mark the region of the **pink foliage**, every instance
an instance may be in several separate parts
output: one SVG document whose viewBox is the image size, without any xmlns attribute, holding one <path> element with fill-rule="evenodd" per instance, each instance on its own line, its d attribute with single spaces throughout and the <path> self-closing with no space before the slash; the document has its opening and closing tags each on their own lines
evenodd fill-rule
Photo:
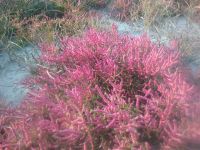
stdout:
<svg viewBox="0 0 200 150">
<path fill-rule="evenodd" d="M 23 103 L 11 113 L 4 114 L 1 118 L 1 131 L 3 130 L 5 134 L 1 139 L 1 146 L 10 149 L 91 149 L 156 149 L 166 149 L 182 142 L 182 133 L 180 128 L 184 121 L 187 115 L 188 105 L 194 89 L 186 82 L 184 71 L 179 59 L 180 54 L 176 49 L 162 46 L 152 43 L 147 36 L 133 37 L 119 35 L 114 25 L 111 31 L 98 31 L 91 29 L 86 32 L 80 37 L 67 37 L 62 39 L 60 48 L 59 46 L 42 44 L 41 49 L 42 53 L 41 58 L 41 63 L 37 75 L 31 78 L 27 83 L 31 88 L 29 93 Z"/>
</svg>

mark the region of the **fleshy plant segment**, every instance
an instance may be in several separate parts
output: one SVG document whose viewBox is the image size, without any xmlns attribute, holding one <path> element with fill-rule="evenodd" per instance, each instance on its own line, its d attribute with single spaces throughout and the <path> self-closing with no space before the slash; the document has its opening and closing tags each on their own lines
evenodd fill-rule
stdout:
<svg viewBox="0 0 200 150">
<path fill-rule="evenodd" d="M 83 149 L 87 150 L 106 149 L 138 149 L 142 150 L 147 149 L 169 149 L 181 143 L 182 136 L 180 127 L 183 123 L 187 115 L 188 101 L 192 93 L 192 87 L 186 82 L 183 68 L 179 60 L 180 56 L 179 52 L 171 46 L 171 48 L 152 43 L 149 38 L 145 35 L 138 37 L 131 37 L 127 35 L 120 35 L 114 25 L 111 31 L 98 31 L 91 28 L 79 37 L 67 37 L 60 40 L 61 46 L 49 45 L 45 44 L 41 45 L 41 63 L 37 70 L 37 75 L 29 79 L 30 90 L 29 94 L 19 108 L 3 115 L 1 121 L 3 135 L 1 141 L 1 147 L 24 149 L 27 148 L 50 149 Z"/>
</svg>

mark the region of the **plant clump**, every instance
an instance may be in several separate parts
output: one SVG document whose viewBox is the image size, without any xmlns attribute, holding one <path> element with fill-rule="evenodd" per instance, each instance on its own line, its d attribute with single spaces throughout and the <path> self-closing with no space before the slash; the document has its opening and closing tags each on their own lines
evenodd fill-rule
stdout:
<svg viewBox="0 0 200 150">
<path fill-rule="evenodd" d="M 41 63 L 37 70 L 37 74 L 26 81 L 30 89 L 29 93 L 25 99 L 19 107 L 11 110 L 4 111 L 1 115 L 1 121 L 0 144 L 2 148 L 15 149 L 89 149 L 93 150 L 100 149 L 138 149 L 142 150 L 149 149 L 168 149 L 176 147 L 181 141 L 182 136 L 180 127 L 187 115 L 187 105 L 193 90 L 193 88 L 186 82 L 184 72 L 179 60 L 180 53 L 172 46 L 171 48 L 162 46 L 152 43 L 147 36 L 133 37 L 120 35 L 114 25 L 111 31 L 97 31 L 91 28 L 79 37 L 68 37 L 61 39 L 59 47 L 53 44 L 41 44 Z"/>
</svg>

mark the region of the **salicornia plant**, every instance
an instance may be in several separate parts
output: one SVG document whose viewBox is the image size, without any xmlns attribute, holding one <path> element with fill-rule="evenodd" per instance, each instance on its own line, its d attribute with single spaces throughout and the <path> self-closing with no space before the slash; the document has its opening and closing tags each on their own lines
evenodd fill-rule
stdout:
<svg viewBox="0 0 200 150">
<path fill-rule="evenodd" d="M 169 149 L 176 146 L 182 142 L 181 128 L 187 115 L 188 105 L 192 94 L 193 88 L 186 81 L 184 68 L 180 62 L 180 53 L 173 46 L 170 48 L 152 43 L 149 38 L 145 35 L 137 37 L 132 37 L 125 35 L 120 35 L 114 25 L 111 31 L 97 31 L 93 29 L 89 29 L 80 37 L 69 37 L 63 38 L 60 42 L 60 46 L 43 44 L 41 46 L 41 63 L 37 70 L 37 75 L 26 81 L 30 87 L 30 91 L 26 98 L 19 107 L 2 115 L 1 120 L 1 146 L 10 149 L 73 149 L 95 150 L 118 149 L 122 150 L 127 149 L 138 149 L 142 150 L 151 149 Z"/>
</svg>

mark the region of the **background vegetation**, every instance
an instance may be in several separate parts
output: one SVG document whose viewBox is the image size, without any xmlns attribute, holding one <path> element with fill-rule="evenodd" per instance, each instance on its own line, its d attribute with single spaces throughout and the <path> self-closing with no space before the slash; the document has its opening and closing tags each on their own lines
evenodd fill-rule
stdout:
<svg viewBox="0 0 200 150">
<path fill-rule="evenodd" d="M 5 45 L 9 44 L 9 41 L 12 41 L 20 45 L 22 45 L 28 42 L 38 42 L 43 40 L 48 41 L 52 41 L 56 36 L 61 35 L 67 35 L 71 36 L 82 32 L 90 23 L 89 19 L 92 16 L 88 14 L 91 9 L 100 9 L 104 8 L 109 11 L 112 16 L 121 20 L 129 20 L 135 21 L 141 18 L 143 18 L 145 26 L 150 26 L 156 22 L 160 22 L 163 17 L 179 15 L 186 15 L 193 19 L 197 21 L 199 20 L 199 0 L 171 0 L 167 1 L 163 0 L 117 0 L 113 1 L 109 0 L 45 0 L 1 0 L 0 11 L 0 37 L 1 43 Z"/>
</svg>

